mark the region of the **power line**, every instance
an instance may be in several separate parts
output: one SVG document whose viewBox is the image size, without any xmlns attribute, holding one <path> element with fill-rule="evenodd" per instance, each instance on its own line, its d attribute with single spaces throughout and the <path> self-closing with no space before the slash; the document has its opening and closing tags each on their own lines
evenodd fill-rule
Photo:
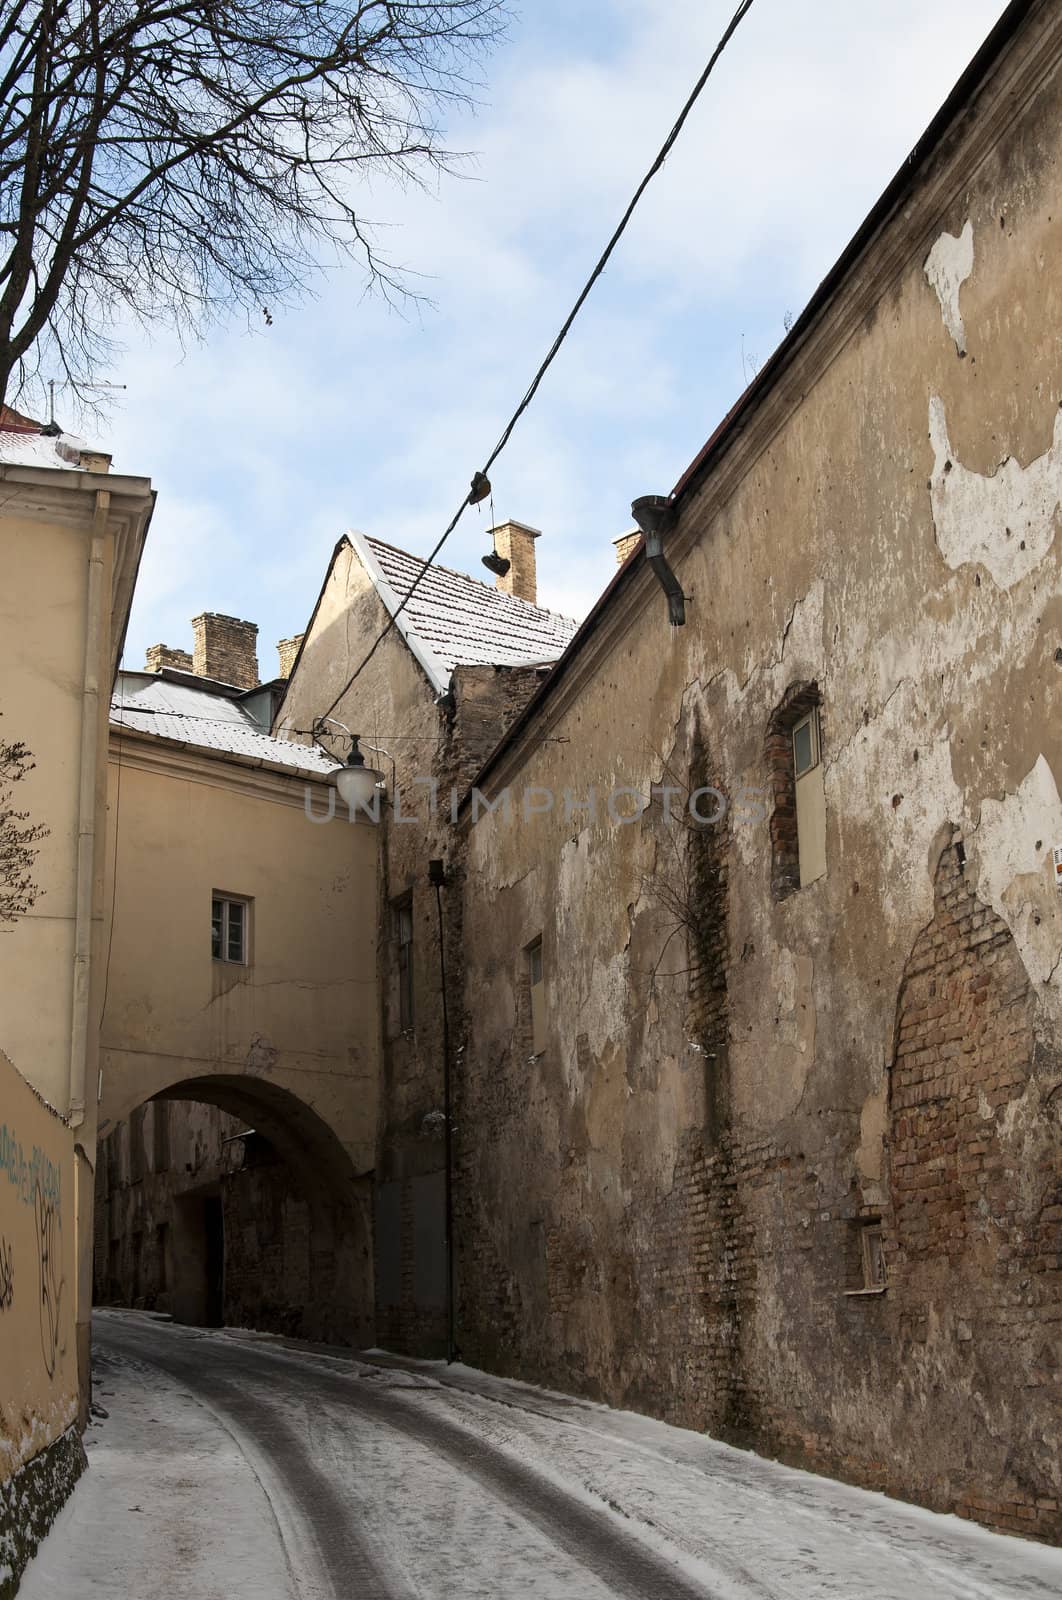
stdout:
<svg viewBox="0 0 1062 1600">
<path fill-rule="evenodd" d="M 518 422 L 530 404 L 597 280 L 601 276 L 647 187 L 666 161 L 688 117 L 730 40 L 752 7 L 754 0 L 741 0 L 710 58 L 682 108 L 672 128 L 638 187 L 549 350 L 483 466 L 474 476 L 471 487 L 397 607 L 358 666 L 318 721 L 321 722 L 333 712 L 394 627 L 399 616 L 423 579 L 468 506 L 484 498 L 490 489 L 488 474 L 492 466 L 506 446 Z"/>
</svg>

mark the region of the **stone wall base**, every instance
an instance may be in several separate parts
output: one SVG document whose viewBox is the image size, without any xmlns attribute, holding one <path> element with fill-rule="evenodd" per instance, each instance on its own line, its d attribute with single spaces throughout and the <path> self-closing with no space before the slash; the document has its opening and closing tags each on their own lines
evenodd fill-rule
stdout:
<svg viewBox="0 0 1062 1600">
<path fill-rule="evenodd" d="M 44 1538 L 87 1464 L 85 1451 L 78 1429 L 71 1427 L 28 1462 L 0 1487 L 0 1600 L 14 1600 L 23 1570 Z"/>
</svg>

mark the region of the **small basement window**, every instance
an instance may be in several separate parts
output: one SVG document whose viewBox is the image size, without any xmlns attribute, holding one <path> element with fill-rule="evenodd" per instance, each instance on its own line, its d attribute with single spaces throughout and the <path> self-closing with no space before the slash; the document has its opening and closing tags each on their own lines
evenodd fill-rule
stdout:
<svg viewBox="0 0 1062 1600">
<path fill-rule="evenodd" d="M 531 1053 L 536 1056 L 544 1052 L 546 1045 L 546 1017 L 542 941 L 540 936 L 528 946 L 526 950 L 530 1005 L 531 1039 Z"/>
<path fill-rule="evenodd" d="M 215 894 L 212 900 L 212 957 L 216 960 L 245 965 L 249 963 L 249 943 L 250 901 Z"/>
</svg>

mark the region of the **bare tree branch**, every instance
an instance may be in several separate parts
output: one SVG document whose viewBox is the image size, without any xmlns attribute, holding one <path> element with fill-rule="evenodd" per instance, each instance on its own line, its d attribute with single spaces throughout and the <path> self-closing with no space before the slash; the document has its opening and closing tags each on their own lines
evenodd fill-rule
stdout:
<svg viewBox="0 0 1062 1600">
<path fill-rule="evenodd" d="M 7 743 L 0 737 L 0 924 L 13 922 L 32 908 L 42 891 L 33 879 L 32 868 L 38 853 L 35 846 L 50 831 L 41 823 L 29 824 L 29 812 L 14 809 L 11 790 L 35 767 L 31 754 L 21 742 Z"/>
<path fill-rule="evenodd" d="M 317 270 L 317 251 L 327 242 L 359 263 L 369 283 L 389 294 L 404 292 L 404 277 L 377 253 L 359 203 L 359 185 L 374 172 L 413 182 L 452 166 L 440 122 L 446 107 L 471 100 L 473 63 L 504 26 L 504 0 L 106 0 L 0 0 L 0 399 L 17 397 L 49 359 L 78 386 L 109 351 L 109 331 L 123 311 L 144 322 L 163 321 L 185 335 L 225 310 L 260 311 L 295 294 Z"/>
</svg>

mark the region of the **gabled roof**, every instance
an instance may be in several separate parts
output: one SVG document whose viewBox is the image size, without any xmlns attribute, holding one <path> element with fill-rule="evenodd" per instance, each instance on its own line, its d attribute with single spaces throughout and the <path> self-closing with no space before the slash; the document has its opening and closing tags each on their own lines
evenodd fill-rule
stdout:
<svg viewBox="0 0 1062 1600">
<path fill-rule="evenodd" d="M 396 625 L 439 693 L 445 692 L 455 666 L 527 666 L 553 663 L 563 652 L 577 631 L 577 622 L 502 592 L 487 583 L 436 564 L 430 567 L 401 613 L 398 607 L 425 565 L 423 559 L 352 530 L 348 538 L 391 617 L 397 616 Z"/>
<path fill-rule="evenodd" d="M 200 687 L 193 680 L 186 684 L 151 674 L 122 672 L 111 703 L 110 720 L 112 727 L 147 734 L 218 755 L 229 755 L 274 767 L 325 776 L 338 764 L 317 747 L 271 737 L 232 696 L 232 689 Z"/>
</svg>

